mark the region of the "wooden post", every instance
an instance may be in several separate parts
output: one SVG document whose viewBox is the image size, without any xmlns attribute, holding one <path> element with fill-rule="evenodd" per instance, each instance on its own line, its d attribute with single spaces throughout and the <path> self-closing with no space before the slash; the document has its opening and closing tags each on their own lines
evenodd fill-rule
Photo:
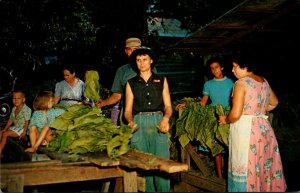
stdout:
<svg viewBox="0 0 300 193">
<path fill-rule="evenodd" d="M 124 169 L 123 174 L 124 182 L 123 180 L 124 188 L 124 192 L 138 192 L 137 174 L 137 172 L 135 171 L 125 171 Z"/>
<path fill-rule="evenodd" d="M 146 192 L 146 180 L 145 176 L 138 175 L 140 176 L 137 177 L 138 187 L 138 191 L 141 192 Z"/>
<path fill-rule="evenodd" d="M 101 188 L 101 192 L 109 192 L 110 182 L 111 181 L 106 181 L 104 182 L 103 183 Z"/>
<path fill-rule="evenodd" d="M 180 146 L 181 152 L 181 162 L 187 164 L 188 165 L 188 169 L 192 168 L 191 167 L 190 162 L 190 156 L 184 147 Z"/>
<path fill-rule="evenodd" d="M 18 174 L 20 175 L 11 175 L 8 177 L 8 181 L 7 188 L 8 192 L 23 192 L 24 186 L 24 175 L 22 174 Z"/>
</svg>

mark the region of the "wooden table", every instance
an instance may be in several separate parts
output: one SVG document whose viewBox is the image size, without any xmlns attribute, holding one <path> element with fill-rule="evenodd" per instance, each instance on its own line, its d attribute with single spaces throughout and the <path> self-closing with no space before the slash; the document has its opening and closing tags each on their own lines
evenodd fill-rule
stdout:
<svg viewBox="0 0 300 193">
<path fill-rule="evenodd" d="M 66 156 L 65 154 L 60 154 L 53 152 L 47 152 L 46 148 L 40 150 L 47 153 L 47 154 L 52 160 L 36 162 L 27 162 L 7 163 L 1 164 L 1 186 L 7 189 L 8 192 L 23 192 L 25 186 L 47 185 L 51 184 L 84 181 L 105 179 L 114 178 L 119 179 L 116 184 L 115 191 L 120 192 L 120 191 L 127 192 L 138 192 L 138 172 L 141 170 L 147 171 L 148 170 L 155 170 L 170 173 L 180 172 L 188 170 L 188 165 L 174 161 L 161 158 L 147 153 L 131 150 L 126 154 L 120 157 L 120 159 L 116 160 L 108 158 L 105 154 L 92 155 L 88 156 L 81 156 L 79 160 L 74 162 L 68 162 L 65 160 Z"/>
</svg>

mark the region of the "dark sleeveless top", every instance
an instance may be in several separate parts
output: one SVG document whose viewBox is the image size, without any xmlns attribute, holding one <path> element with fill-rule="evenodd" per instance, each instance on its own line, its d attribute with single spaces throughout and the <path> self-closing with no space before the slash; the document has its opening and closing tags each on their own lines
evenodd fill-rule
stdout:
<svg viewBox="0 0 300 193">
<path fill-rule="evenodd" d="M 152 74 L 148 81 L 146 82 L 138 75 L 133 78 L 131 78 L 128 82 L 130 86 L 134 96 L 133 107 L 133 113 L 134 115 L 140 112 L 149 112 L 162 111 L 163 113 L 164 107 L 163 99 L 162 95 L 164 82 L 164 77 L 153 73 Z"/>
</svg>

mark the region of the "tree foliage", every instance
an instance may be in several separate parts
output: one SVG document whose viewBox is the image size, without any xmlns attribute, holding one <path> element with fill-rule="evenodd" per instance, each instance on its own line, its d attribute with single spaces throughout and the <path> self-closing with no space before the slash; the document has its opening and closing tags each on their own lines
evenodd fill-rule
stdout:
<svg viewBox="0 0 300 193">
<path fill-rule="evenodd" d="M 220 1 L 216 0 L 196 0 L 192 1 L 180 0 L 148 0 L 144 1 L 138 0 L 110 0 L 108 1 L 90 0 L 0 0 L 0 23 L 1 27 L 0 32 L 0 57 L 4 61 L 2 65 L 8 68 L 18 69 L 22 72 L 32 69 L 42 65 L 46 56 L 57 56 L 63 58 L 71 58 L 71 61 L 77 63 L 91 64 L 99 69 L 104 67 L 106 71 L 111 71 L 111 73 L 107 73 L 108 78 L 114 75 L 115 69 L 125 62 L 126 57 L 124 53 L 124 40 L 129 37 L 134 36 L 142 39 L 143 44 L 162 50 L 164 46 L 159 38 L 154 34 L 149 35 L 147 20 L 150 16 L 159 16 L 179 19 L 182 23 L 182 27 L 188 29 L 192 32 L 212 19 L 217 17 L 235 5 L 241 0 Z"/>
<path fill-rule="evenodd" d="M 112 62 L 112 52 L 119 49 L 120 45 L 124 46 L 124 40 L 129 36 L 136 36 L 144 39 L 147 28 L 146 23 L 141 21 L 146 20 L 145 13 L 145 4 L 137 0 L 126 1 L 116 0 L 107 1 L 87 0 L 18 0 L 14 1 L 6 0 L 0 2 L 0 11 L 1 23 L 0 37 L 1 44 L 0 49 L 2 58 L 6 61 L 4 65 L 11 68 L 19 68 L 23 66 L 27 68 L 32 68 L 33 63 L 41 63 L 42 57 L 49 55 L 68 55 L 75 57 L 83 57 L 85 59 L 91 56 L 100 62 L 107 63 Z"/>
</svg>

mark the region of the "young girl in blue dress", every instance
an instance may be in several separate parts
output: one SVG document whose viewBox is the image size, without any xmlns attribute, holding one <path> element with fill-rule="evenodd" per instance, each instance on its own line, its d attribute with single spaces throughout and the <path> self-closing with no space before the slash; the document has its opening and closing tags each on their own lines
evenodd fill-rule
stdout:
<svg viewBox="0 0 300 193">
<path fill-rule="evenodd" d="M 32 146 L 24 151 L 34 153 L 42 143 L 42 145 L 47 145 L 52 139 L 53 138 L 51 129 L 49 127 L 54 120 L 65 111 L 61 109 L 52 108 L 54 104 L 54 96 L 53 92 L 49 91 L 41 91 L 36 97 L 33 103 L 33 105 L 34 111 L 30 120 L 29 127 L 29 136 L 31 145 Z"/>
</svg>

